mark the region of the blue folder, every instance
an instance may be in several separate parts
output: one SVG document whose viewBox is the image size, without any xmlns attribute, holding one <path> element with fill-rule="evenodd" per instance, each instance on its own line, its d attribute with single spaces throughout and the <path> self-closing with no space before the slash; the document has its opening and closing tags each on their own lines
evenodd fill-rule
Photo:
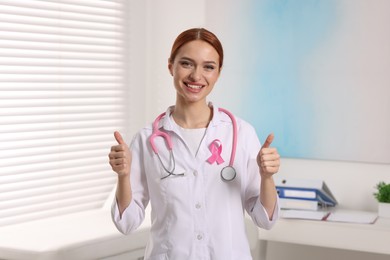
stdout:
<svg viewBox="0 0 390 260">
<path fill-rule="evenodd" d="M 333 206 L 337 205 L 337 201 L 324 181 L 320 180 L 301 179 L 291 178 L 288 179 L 284 178 L 275 178 L 275 182 L 277 191 L 280 198 L 291 199 L 311 200 L 318 201 L 319 204 L 323 206 Z"/>
</svg>

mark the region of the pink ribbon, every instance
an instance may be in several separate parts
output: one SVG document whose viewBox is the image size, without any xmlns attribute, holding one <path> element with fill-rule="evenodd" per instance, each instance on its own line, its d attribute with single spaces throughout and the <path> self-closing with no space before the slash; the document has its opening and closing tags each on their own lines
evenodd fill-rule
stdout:
<svg viewBox="0 0 390 260">
<path fill-rule="evenodd" d="M 223 158 L 221 156 L 222 149 L 222 145 L 220 141 L 217 139 L 216 139 L 210 144 L 209 148 L 212 154 L 208 159 L 207 161 L 211 164 L 213 164 L 216 160 L 217 164 L 220 164 L 224 162 Z"/>
</svg>

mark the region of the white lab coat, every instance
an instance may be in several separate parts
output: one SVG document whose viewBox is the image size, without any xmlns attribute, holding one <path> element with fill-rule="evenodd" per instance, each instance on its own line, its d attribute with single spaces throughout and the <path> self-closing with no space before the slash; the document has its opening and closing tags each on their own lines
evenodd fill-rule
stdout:
<svg viewBox="0 0 390 260">
<path fill-rule="evenodd" d="M 132 151 L 131 183 L 133 200 L 120 218 L 118 207 L 114 199 L 112 210 L 113 220 L 119 231 L 128 235 L 142 223 L 145 214 L 144 210 L 150 200 L 151 206 L 151 236 L 145 252 L 145 259 L 156 260 L 164 259 L 177 260 L 199 260 L 203 259 L 220 260 L 247 260 L 251 259 L 249 246 L 245 232 L 244 217 L 244 209 L 249 213 L 255 224 L 264 229 L 270 229 L 274 224 L 279 214 L 278 202 L 271 222 L 259 199 L 260 178 L 256 157 L 261 146 L 253 126 L 236 117 L 238 131 L 236 155 L 234 163 L 237 175 L 233 181 L 222 181 L 220 173 L 222 168 L 229 164 L 232 146 L 233 131 L 230 117 L 213 106 L 213 117 L 206 131 L 198 152 L 195 157 L 182 139 L 170 116 L 166 116 L 161 120 L 159 125 L 171 136 L 173 144 L 173 151 L 176 161 L 175 173 L 185 173 L 185 176 L 171 176 L 163 180 L 159 179 L 167 174 L 157 157 L 152 150 L 149 140 L 152 130 L 151 126 L 142 129 L 134 138 L 130 146 Z M 207 159 L 212 155 L 208 147 L 214 139 L 219 139 L 222 144 L 222 157 L 225 162 L 219 165 L 207 163 Z M 158 148 L 159 154 L 167 169 L 171 169 L 169 153 L 163 138 L 159 137 L 154 140 Z M 169 107 L 167 115 L 172 111 Z"/>
</svg>

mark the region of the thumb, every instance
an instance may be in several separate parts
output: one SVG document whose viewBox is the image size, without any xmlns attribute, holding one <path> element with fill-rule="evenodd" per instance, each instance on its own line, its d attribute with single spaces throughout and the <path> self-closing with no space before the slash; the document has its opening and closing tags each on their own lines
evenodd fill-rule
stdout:
<svg viewBox="0 0 390 260">
<path fill-rule="evenodd" d="M 114 134 L 115 138 L 119 145 L 120 144 L 126 144 L 121 135 L 118 131 L 115 131 Z"/>
<path fill-rule="evenodd" d="M 269 148 L 274 139 L 274 134 L 272 133 L 270 134 L 269 134 L 264 143 L 262 146 L 262 148 Z"/>
</svg>

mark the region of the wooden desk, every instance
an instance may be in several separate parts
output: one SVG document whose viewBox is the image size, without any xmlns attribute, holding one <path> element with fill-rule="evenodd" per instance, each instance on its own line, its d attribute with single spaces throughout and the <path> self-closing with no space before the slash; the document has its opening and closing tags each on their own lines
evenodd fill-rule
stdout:
<svg viewBox="0 0 390 260">
<path fill-rule="evenodd" d="M 390 246 L 389 242 L 390 234 L 390 219 L 378 218 L 374 224 L 358 224 L 334 222 L 291 219 L 280 219 L 270 231 L 259 229 L 259 236 L 261 251 L 261 259 L 265 259 L 267 244 L 268 241 L 290 243 L 304 245 L 342 249 L 390 255 Z"/>
</svg>

